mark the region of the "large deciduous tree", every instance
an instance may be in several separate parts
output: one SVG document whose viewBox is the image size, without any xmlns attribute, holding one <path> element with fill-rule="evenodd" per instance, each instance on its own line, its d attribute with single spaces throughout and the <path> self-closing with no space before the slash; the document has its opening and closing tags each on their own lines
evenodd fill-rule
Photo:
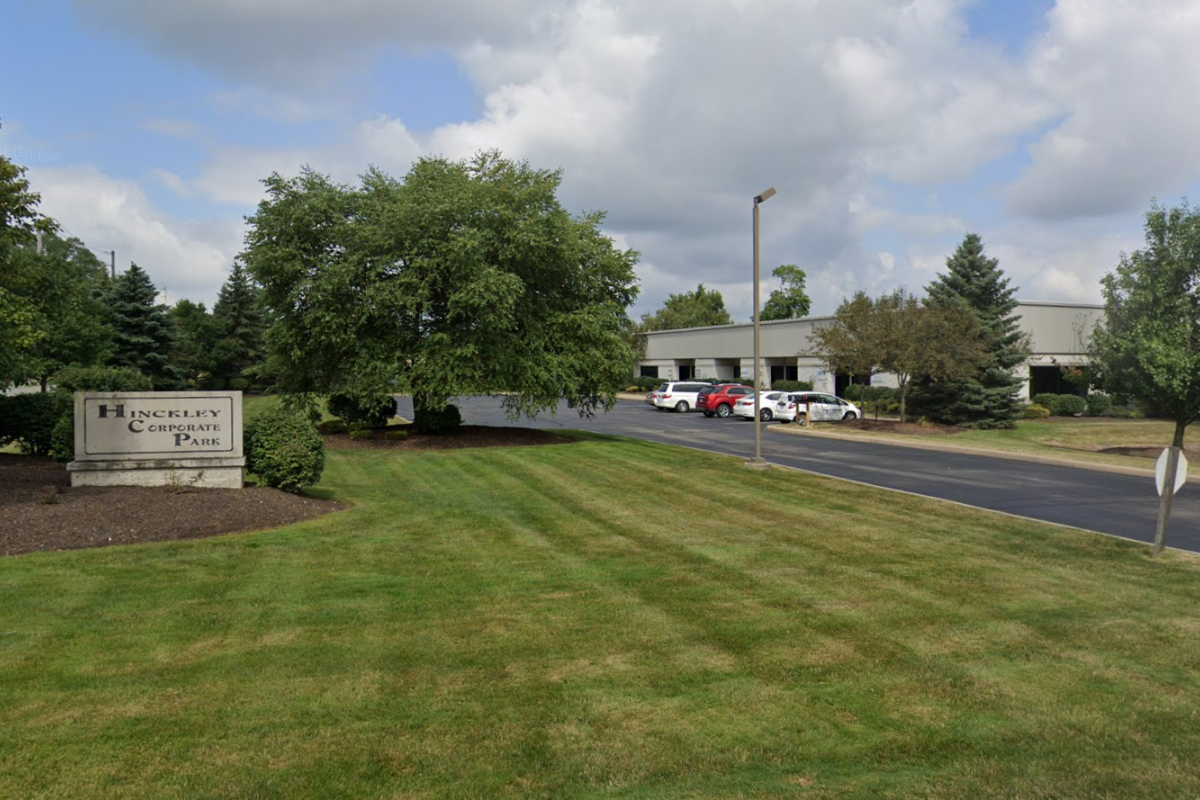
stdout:
<svg viewBox="0 0 1200 800">
<path fill-rule="evenodd" d="M 760 312 L 760 321 L 767 321 L 797 319 L 807 316 L 812 304 L 805 290 L 806 273 L 796 265 L 786 264 L 773 269 L 772 275 L 781 281 L 781 287 L 773 291 Z"/>
<path fill-rule="evenodd" d="M 1089 346 L 1092 379 L 1107 391 L 1141 400 L 1174 422 L 1173 446 L 1182 447 L 1186 428 L 1200 417 L 1200 211 L 1185 204 L 1169 209 L 1154 205 L 1145 217 L 1145 248 L 1122 256 L 1115 270 L 1101 280 L 1106 313 L 1093 329 Z"/>
<path fill-rule="evenodd" d="M 510 416 L 553 408 L 561 397 L 585 414 L 610 406 L 632 370 L 633 354 L 624 332 L 626 309 L 636 295 L 635 252 L 618 250 L 600 230 L 603 214 L 571 216 L 556 199 L 561 173 L 536 169 L 489 152 L 463 162 L 425 157 L 400 181 L 372 168 L 354 189 L 307 169 L 291 180 L 274 174 L 265 181 L 268 196 L 251 218 L 242 260 L 250 274 L 263 288 L 265 304 L 274 321 L 266 336 L 271 369 L 282 392 L 337 392 L 368 400 L 383 392 L 411 392 L 417 408 L 442 409 L 458 394 L 501 393 Z"/>
<path fill-rule="evenodd" d="M 24 175 L 26 170 L 0 154 L 0 387 L 27 379 L 29 375 L 29 359 L 35 346 L 45 338 L 45 332 L 39 329 L 37 305 L 29 295 L 27 277 L 12 261 L 13 250 L 19 245 L 33 241 L 36 230 L 53 231 L 54 223 L 36 212 L 41 197 L 33 191 Z"/>
<path fill-rule="evenodd" d="M 997 259 L 986 257 L 980 236 L 968 233 L 946 262 L 947 271 L 927 287 L 928 303 L 963 306 L 975 313 L 988 353 L 974 374 L 946 380 L 918 379 L 913 386 L 913 407 L 934 421 L 974 428 L 1012 428 L 1019 413 L 1018 395 L 1024 379 L 1014 371 L 1028 356 L 1029 342 L 1019 326 L 1020 317 L 1012 313 L 1018 305 L 1014 289 L 999 267 Z"/>
<path fill-rule="evenodd" d="M 65 367 L 102 365 L 112 353 L 113 333 L 103 295 L 107 287 L 108 277 L 103 263 L 76 238 L 64 239 L 48 231 L 43 238 L 41 252 L 31 243 L 22 244 L 10 252 L 10 263 L 23 282 L 26 295 L 36 311 L 35 325 L 40 333 L 39 339 L 26 353 L 24 378 L 36 380 L 44 392 L 52 375 Z"/>
<path fill-rule="evenodd" d="M 639 328 L 644 332 L 682 329 L 732 324 L 733 321 L 726 308 L 720 292 L 716 290 L 707 290 L 701 282 L 695 291 L 678 294 L 670 294 L 663 307 L 654 313 L 643 315 Z"/>
<path fill-rule="evenodd" d="M 906 421 L 908 389 L 915 378 L 935 383 L 974 374 L 986 356 L 985 345 L 976 316 L 962 305 L 922 302 L 902 289 L 872 300 L 862 291 L 839 307 L 831 324 L 815 328 L 811 340 L 816 352 L 832 371 L 853 374 L 890 373 L 896 377 L 900 393 L 900 421 Z"/>
<path fill-rule="evenodd" d="M 1115 270 L 1101 280 L 1106 314 L 1093 330 L 1089 345 L 1092 379 L 1108 391 L 1140 400 L 1175 422 L 1165 484 L 1171 486 L 1187 428 L 1200 417 L 1200 211 L 1185 204 L 1169 209 L 1154 204 L 1145 217 L 1145 248 L 1122 256 Z M 1160 503 L 1153 553 L 1157 555 L 1165 545 L 1173 491 L 1167 487 Z"/>
</svg>

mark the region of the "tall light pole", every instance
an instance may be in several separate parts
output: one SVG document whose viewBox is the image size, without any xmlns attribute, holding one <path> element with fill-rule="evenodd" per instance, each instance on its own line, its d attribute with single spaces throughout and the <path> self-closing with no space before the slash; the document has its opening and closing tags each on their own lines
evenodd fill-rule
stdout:
<svg viewBox="0 0 1200 800">
<path fill-rule="evenodd" d="M 747 468 L 764 469 L 769 465 L 762 459 L 761 438 L 761 418 L 762 408 L 760 344 L 760 304 L 759 205 L 776 194 L 776 190 L 772 186 L 753 198 L 753 345 L 755 400 L 754 429 L 755 435 L 755 453 L 753 461 L 747 463 Z"/>
</svg>

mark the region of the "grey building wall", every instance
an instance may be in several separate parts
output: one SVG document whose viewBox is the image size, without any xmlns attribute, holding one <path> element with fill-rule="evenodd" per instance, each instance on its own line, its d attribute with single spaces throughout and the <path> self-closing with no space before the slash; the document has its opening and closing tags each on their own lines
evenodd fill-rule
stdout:
<svg viewBox="0 0 1200 800">
<path fill-rule="evenodd" d="M 657 377 L 667 380 L 686 378 L 711 378 L 722 380 L 753 376 L 753 324 L 745 324 L 648 333 L 645 358 L 639 362 L 638 373 L 643 366 L 657 370 Z M 1031 367 L 1052 367 L 1056 364 L 1077 364 L 1086 360 L 1084 349 L 1092 329 L 1104 312 L 1101 306 L 1063 303 L 1021 302 L 1015 312 L 1020 318 L 1021 329 L 1030 336 L 1031 356 L 1018 372 L 1027 381 L 1024 394 L 1027 398 Z M 832 317 L 814 317 L 804 319 L 760 323 L 760 350 L 764 382 L 769 382 L 772 368 L 811 382 L 818 391 L 834 391 L 835 379 L 812 353 L 810 337 L 815 327 L 832 322 Z M 872 384 L 896 386 L 895 376 L 874 375 Z"/>
</svg>

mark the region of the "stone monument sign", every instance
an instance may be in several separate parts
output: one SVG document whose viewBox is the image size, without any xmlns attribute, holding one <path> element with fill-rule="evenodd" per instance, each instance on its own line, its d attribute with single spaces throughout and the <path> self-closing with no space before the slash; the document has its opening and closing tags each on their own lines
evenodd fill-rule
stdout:
<svg viewBox="0 0 1200 800">
<path fill-rule="evenodd" d="M 72 486 L 134 485 L 143 486 L 177 485 L 207 488 L 242 488 L 245 462 L 242 441 L 242 392 L 128 392 L 106 393 L 82 392 L 74 394 L 75 460 L 68 465 Z"/>
</svg>

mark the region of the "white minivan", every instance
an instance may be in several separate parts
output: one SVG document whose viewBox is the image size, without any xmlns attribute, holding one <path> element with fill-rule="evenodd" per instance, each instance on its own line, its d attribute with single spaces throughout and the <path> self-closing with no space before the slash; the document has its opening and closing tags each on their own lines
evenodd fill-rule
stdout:
<svg viewBox="0 0 1200 800">
<path fill-rule="evenodd" d="M 660 387 L 653 401 L 653 405 L 660 410 L 673 409 L 679 412 L 687 412 L 696 408 L 696 400 L 700 391 L 712 385 L 706 382 L 667 382 Z"/>
</svg>

